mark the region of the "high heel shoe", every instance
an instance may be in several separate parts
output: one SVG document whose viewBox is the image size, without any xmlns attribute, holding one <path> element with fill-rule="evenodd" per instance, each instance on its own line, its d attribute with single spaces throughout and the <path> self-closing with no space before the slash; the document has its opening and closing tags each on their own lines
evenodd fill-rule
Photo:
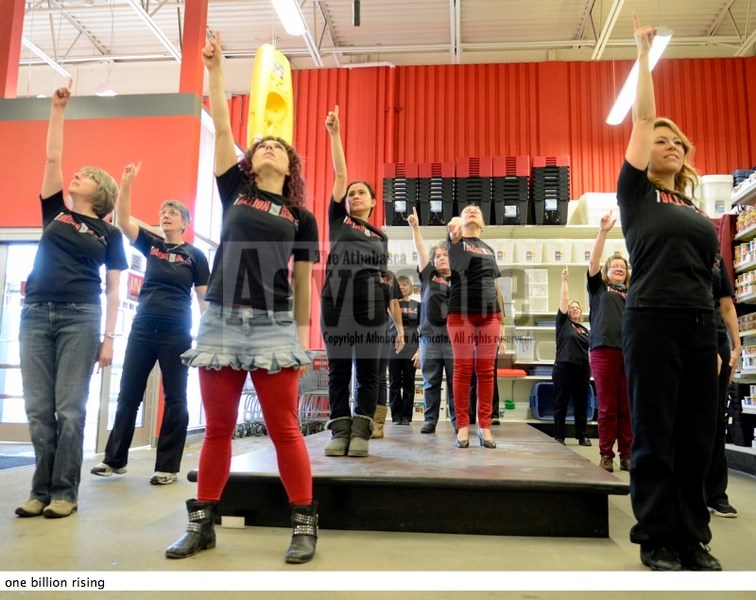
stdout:
<svg viewBox="0 0 756 600">
<path fill-rule="evenodd" d="M 456 440 L 456 447 L 461 448 L 468 448 L 469 446 L 469 439 L 461 440 L 458 437 Z"/>
<path fill-rule="evenodd" d="M 480 446 L 484 446 L 486 448 L 492 449 L 496 448 L 496 444 L 493 439 L 489 440 L 484 439 L 482 433 L 480 429 L 477 429 L 477 435 L 480 442 Z"/>
</svg>

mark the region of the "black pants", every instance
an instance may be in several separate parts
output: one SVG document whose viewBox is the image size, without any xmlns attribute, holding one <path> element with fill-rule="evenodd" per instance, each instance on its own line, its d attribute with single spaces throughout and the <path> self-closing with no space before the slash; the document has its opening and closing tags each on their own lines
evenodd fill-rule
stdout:
<svg viewBox="0 0 756 600">
<path fill-rule="evenodd" d="M 565 424 L 568 407 L 570 400 L 573 405 L 576 439 L 580 439 L 587 436 L 587 407 L 590 379 L 590 369 L 588 365 L 580 365 L 576 363 L 555 363 L 552 372 L 552 380 L 554 384 L 555 399 L 554 404 L 554 437 L 561 440 L 565 440 Z"/>
<path fill-rule="evenodd" d="M 354 414 L 372 418 L 375 412 L 378 396 L 379 366 L 382 348 L 385 344 L 385 325 L 386 315 L 384 311 L 382 321 L 374 326 L 366 325 L 347 316 L 341 316 L 336 326 L 327 326 L 328 320 L 322 317 L 321 322 L 329 368 L 329 398 L 331 419 L 353 416 L 349 403 L 350 387 L 353 370 L 355 375 L 354 404 Z"/>
<path fill-rule="evenodd" d="M 717 343 L 712 310 L 660 310 L 627 308 L 623 320 L 623 343 L 634 437 L 631 454 L 630 489 L 632 507 L 637 522 L 630 531 L 630 541 L 652 547 L 710 541 L 709 514 L 704 498 L 704 483 L 712 452 L 717 416 L 717 378 L 716 367 Z"/>
<path fill-rule="evenodd" d="M 403 420 L 411 422 L 414 408 L 415 384 L 416 369 L 411 358 L 401 358 L 393 356 L 388 360 L 389 382 L 389 401 L 391 409 L 392 422 L 397 423 Z"/>
<path fill-rule="evenodd" d="M 707 506 L 730 503 L 726 491 L 728 483 L 728 470 L 725 452 L 725 443 L 727 424 L 727 410 L 729 379 L 731 371 L 729 364 L 731 354 L 728 341 L 726 346 L 720 346 L 719 352 L 722 362 L 718 380 L 718 410 L 711 464 L 707 475 L 705 487 Z"/>
<path fill-rule="evenodd" d="M 160 367 L 164 392 L 164 409 L 157 446 L 155 470 L 174 473 L 179 472 L 187 431 L 189 417 L 187 407 L 187 388 L 188 368 L 181 363 L 180 355 L 192 346 L 189 324 L 158 318 L 148 317 L 142 318 L 138 316 L 133 323 L 126 349 L 114 424 L 106 445 L 104 463 L 115 468 L 122 468 L 128 463 L 128 452 L 134 435 L 137 413 L 144 396 L 148 377 L 157 361 Z"/>
</svg>

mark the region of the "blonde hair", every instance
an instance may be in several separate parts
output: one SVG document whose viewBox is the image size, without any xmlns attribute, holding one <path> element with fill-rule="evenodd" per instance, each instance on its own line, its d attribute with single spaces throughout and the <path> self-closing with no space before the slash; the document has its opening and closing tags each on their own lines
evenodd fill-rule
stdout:
<svg viewBox="0 0 756 600">
<path fill-rule="evenodd" d="M 105 171 L 96 167 L 85 167 L 81 170 L 96 183 L 96 188 L 92 200 L 92 208 L 96 215 L 102 219 L 111 213 L 114 209 L 119 190 L 116 181 Z"/>
<path fill-rule="evenodd" d="M 679 172 L 675 174 L 674 183 L 675 190 L 668 190 L 661 181 L 649 175 L 649 179 L 660 189 L 688 198 L 690 197 L 687 192 L 688 189 L 693 190 L 696 186 L 699 180 L 699 172 L 694 168 L 689 160 L 695 150 L 694 146 L 681 130 L 678 125 L 669 119 L 661 117 L 655 120 L 654 125 L 654 129 L 661 127 L 667 127 L 681 140 L 684 152 L 683 160 L 683 164 Z"/>
</svg>

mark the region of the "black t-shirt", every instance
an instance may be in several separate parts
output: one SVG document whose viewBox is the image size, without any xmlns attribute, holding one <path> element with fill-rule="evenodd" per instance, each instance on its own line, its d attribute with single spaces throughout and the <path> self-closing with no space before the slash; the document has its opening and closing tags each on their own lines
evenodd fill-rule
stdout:
<svg viewBox="0 0 756 600">
<path fill-rule="evenodd" d="M 383 232 L 367 222 L 349 215 L 346 210 L 345 199 L 337 203 L 332 197 L 328 211 L 330 234 L 330 249 L 326 269 L 326 275 L 321 297 L 321 309 L 325 314 L 338 315 L 343 311 L 351 314 L 358 320 L 366 318 L 366 322 L 385 321 L 386 316 L 386 302 L 381 275 L 387 271 L 388 254 L 387 237 Z"/>
<path fill-rule="evenodd" d="M 720 299 L 727 297 L 735 298 L 735 293 L 726 268 L 723 263 L 723 257 L 718 254 L 712 272 L 712 289 L 715 306 L 715 321 L 717 330 L 718 344 L 722 347 L 723 345 L 729 348 L 729 340 L 725 323 L 720 311 Z"/>
<path fill-rule="evenodd" d="M 398 358 L 411 358 L 417 350 L 419 342 L 418 337 L 418 327 L 421 311 L 421 306 L 419 302 L 413 299 L 405 300 L 400 298 L 399 303 L 401 314 L 402 323 L 404 331 L 405 346 L 399 354 L 394 356 Z M 396 329 L 392 320 L 391 322 L 391 329 L 392 337 L 396 337 Z"/>
<path fill-rule="evenodd" d="M 43 230 L 32 270 L 27 280 L 25 303 L 44 302 L 81 303 L 100 304 L 101 289 L 100 267 L 104 264 L 107 270 L 124 270 L 128 267 L 121 231 L 99 218 L 86 216 L 69 210 L 64 203 L 63 191 L 60 191 L 46 199 L 41 198 Z"/>
<path fill-rule="evenodd" d="M 153 315 L 178 320 L 188 318 L 191 313 L 191 287 L 208 285 L 209 269 L 206 257 L 199 249 L 188 243 L 178 245 L 168 244 L 161 238 L 140 227 L 138 235 L 133 245 L 138 250 L 147 258 L 144 280 L 138 299 L 138 315 Z"/>
<path fill-rule="evenodd" d="M 422 271 L 418 270 L 421 286 L 421 302 L 422 306 L 419 329 L 420 335 L 435 336 L 447 336 L 447 330 L 446 326 L 451 282 L 451 276 L 447 277 L 441 275 L 429 261 Z"/>
<path fill-rule="evenodd" d="M 570 320 L 568 314 L 562 312 L 557 309 L 556 318 L 556 352 L 555 363 L 571 363 L 587 367 L 589 366 L 589 330 L 580 323 L 576 323 Z"/>
<path fill-rule="evenodd" d="M 290 258 L 303 262 L 318 262 L 318 229 L 314 216 L 306 208 L 286 206 L 284 196 L 259 190 L 252 199 L 244 193 L 244 176 L 238 165 L 233 165 L 230 169 L 216 178 L 223 209 L 223 220 L 220 244 L 216 252 L 206 300 L 228 306 L 243 306 L 266 310 L 283 311 L 291 310 L 292 291 L 290 284 Z"/>
<path fill-rule="evenodd" d="M 494 250 L 479 238 L 470 238 L 462 237 L 458 243 L 453 244 L 447 234 L 447 244 L 450 267 L 452 271 L 451 282 L 451 288 L 448 313 L 453 314 L 491 314 L 500 312 L 497 300 L 495 280 L 501 276 L 496 260 L 496 256 Z"/>
<path fill-rule="evenodd" d="M 605 347 L 622 349 L 622 321 L 625 305 L 626 291 L 618 289 L 606 283 L 600 271 L 593 276 L 587 276 L 587 288 L 589 295 L 590 319 L 590 349 Z"/>
<path fill-rule="evenodd" d="M 657 189 L 647 178 L 647 172 L 638 170 L 625 161 L 618 178 L 617 193 L 623 232 L 633 268 L 633 280 L 626 299 L 628 308 L 658 308 L 713 309 L 711 289 L 712 268 L 717 252 L 717 236 L 711 221 L 686 199 Z"/>
</svg>

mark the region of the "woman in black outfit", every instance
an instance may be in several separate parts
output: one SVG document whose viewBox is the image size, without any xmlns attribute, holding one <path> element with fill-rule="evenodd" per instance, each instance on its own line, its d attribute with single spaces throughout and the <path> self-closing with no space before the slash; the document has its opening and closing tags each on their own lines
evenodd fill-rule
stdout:
<svg viewBox="0 0 756 600">
<path fill-rule="evenodd" d="M 571 398 L 573 404 L 576 438 L 580 446 L 592 446 L 587 436 L 587 403 L 590 381 L 590 371 L 588 350 L 589 342 L 589 330 L 580 323 L 582 316 L 582 309 L 579 302 L 569 300 L 568 269 L 564 268 L 561 274 L 560 304 L 556 316 L 556 355 L 552 375 L 555 393 L 554 412 L 554 438 L 564 445 L 565 437 L 565 423 L 568 405 Z"/>
<path fill-rule="evenodd" d="M 633 283 L 627 295 L 623 324 L 623 346 L 634 438 L 631 457 L 630 488 L 632 506 L 637 522 L 630 531 L 630 540 L 640 545 L 641 562 L 654 570 L 722 570 L 706 545 L 711 540 L 710 517 L 703 494 L 705 477 L 712 453 L 717 407 L 717 347 L 712 294 L 712 270 L 717 254 L 717 235 L 709 219 L 699 211 L 685 193 L 695 180 L 697 175 L 687 161 L 693 147 L 674 122 L 657 117 L 648 55 L 656 29 L 641 26 L 633 14 L 638 52 L 639 74 L 633 113 L 633 128 L 616 188 L 623 231 L 633 267 Z"/>
<path fill-rule="evenodd" d="M 389 401 L 391 409 L 392 422 L 407 426 L 411 423 L 414 410 L 415 380 L 416 369 L 413 358 L 418 349 L 418 337 L 417 332 L 420 316 L 420 303 L 410 298 L 413 290 L 412 282 L 405 276 L 399 276 L 397 280 L 401 293 L 401 297 L 398 301 L 401 321 L 404 329 L 405 343 L 401 353 L 390 357 L 388 361 L 389 381 Z M 393 340 L 397 337 L 393 321 L 390 331 Z"/>
<path fill-rule="evenodd" d="M 382 231 L 367 221 L 376 202 L 374 191 L 365 181 L 355 181 L 347 186 L 347 166 L 341 139 L 338 106 L 326 117 L 326 127 L 330 136 L 335 178 L 329 209 L 329 229 L 330 247 L 321 299 L 321 324 L 329 365 L 330 419 L 326 426 L 333 434 L 325 449 L 326 456 L 342 456 L 367 457 L 377 400 L 381 347 L 385 342 L 387 314 L 382 276 L 386 273 L 388 260 L 387 237 Z M 349 403 L 349 393 L 353 364 L 355 369 L 354 412 L 353 416 Z M 399 320 L 395 348 L 400 351 L 404 344 L 404 330 Z"/>
<path fill-rule="evenodd" d="M 181 362 L 181 354 L 192 346 L 191 329 L 192 324 L 191 291 L 194 287 L 200 310 L 204 310 L 204 300 L 209 274 L 208 260 L 199 249 L 183 241 L 183 234 L 191 221 L 191 215 L 184 205 L 174 200 L 165 201 L 160 208 L 160 228 L 164 237 L 155 236 L 131 220 L 131 187 L 141 165 L 130 164 L 124 171 L 116 209 L 117 225 L 133 246 L 146 257 L 147 263 L 136 316 L 132 325 L 126 348 L 115 420 L 107 442 L 103 461 L 89 470 L 92 474 L 105 477 L 126 472 L 129 449 L 133 438 L 138 409 L 142 402 L 150 373 L 157 361 L 160 367 L 165 403 L 156 451 L 155 472 L 148 482 L 154 485 L 168 485 L 177 481 L 186 438 L 188 421 L 187 396 L 188 367 Z"/>
</svg>

